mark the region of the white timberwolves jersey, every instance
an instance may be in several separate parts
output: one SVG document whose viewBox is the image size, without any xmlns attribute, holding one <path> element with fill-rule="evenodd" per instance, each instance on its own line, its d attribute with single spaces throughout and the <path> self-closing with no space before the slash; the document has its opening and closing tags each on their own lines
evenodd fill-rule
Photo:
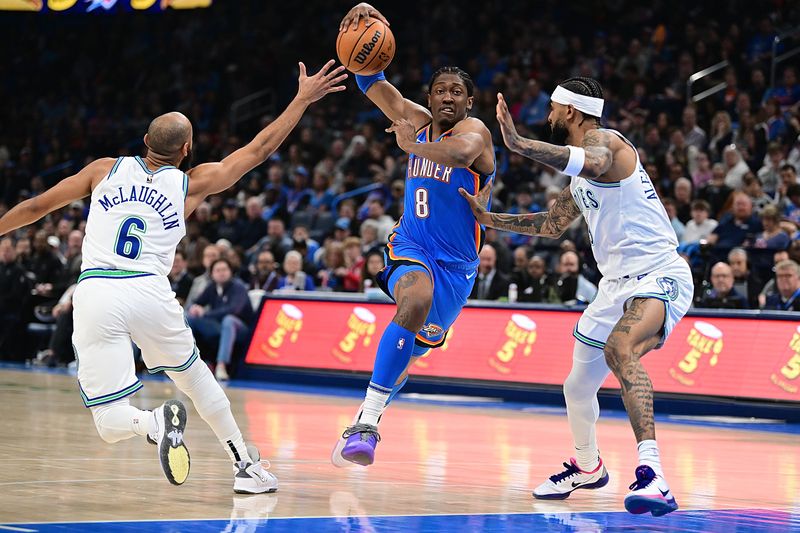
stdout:
<svg viewBox="0 0 800 533">
<path fill-rule="evenodd" d="M 676 259 L 677 237 L 664 208 L 648 175 L 640 163 L 635 147 L 616 130 L 605 130 L 617 135 L 633 148 L 636 153 L 636 168 L 630 176 L 617 183 L 604 183 L 576 176 L 571 178 L 570 190 L 588 225 L 593 253 L 603 277 L 618 278 L 647 273 Z"/>
<path fill-rule="evenodd" d="M 119 276 L 131 277 L 137 273 L 145 273 L 166 276 L 171 269 L 176 247 L 185 234 L 184 204 L 188 188 L 188 178 L 185 173 L 173 166 L 162 167 L 153 173 L 140 157 L 123 157 L 118 159 L 109 174 L 92 192 L 90 209 L 82 251 L 82 271 L 111 270 L 102 277 Z"/>
</svg>

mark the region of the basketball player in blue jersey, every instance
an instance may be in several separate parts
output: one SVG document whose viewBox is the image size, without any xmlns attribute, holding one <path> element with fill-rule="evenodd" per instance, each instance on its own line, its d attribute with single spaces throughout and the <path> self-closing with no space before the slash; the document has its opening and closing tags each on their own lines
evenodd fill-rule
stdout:
<svg viewBox="0 0 800 533">
<path fill-rule="evenodd" d="M 135 373 L 131 340 L 141 348 L 143 360 L 152 374 L 163 370 L 192 401 L 199 415 L 209 424 L 233 463 L 234 492 L 254 494 L 277 491 L 278 480 L 260 464 L 257 449 L 247 446 L 232 414 L 228 398 L 199 355 L 190 330 L 167 277 L 173 262 L 176 247 L 187 231 L 184 221 L 208 195 L 222 192 L 268 158 L 295 127 L 309 105 L 329 93 L 344 90 L 342 67 L 331 70 L 332 59 L 316 75 L 308 76 L 301 62 L 298 93 L 285 110 L 250 142 L 218 162 L 202 164 L 187 171 L 192 151 L 192 125 L 184 115 L 174 112 L 156 117 L 143 138 L 148 151 L 144 157 L 101 158 L 36 197 L 21 203 L 0 218 L 0 236 L 31 223 L 77 199 L 92 195 L 82 252 L 82 271 L 73 297 L 74 323 L 73 345 L 78 363 L 78 383 L 83 402 L 91 411 L 99 436 L 109 444 L 140 436 L 157 445 L 160 463 L 169 482 L 178 485 L 187 481 L 191 461 L 183 437 L 187 419 L 185 405 L 174 399 L 151 411 L 139 409 L 130 404 L 130 396 L 143 387 Z"/>
<path fill-rule="evenodd" d="M 411 360 L 444 343 L 447 332 L 461 311 L 474 284 L 484 229 L 475 221 L 469 205 L 458 193 L 460 188 L 476 194 L 484 185 L 485 203 L 496 171 L 491 133 L 480 120 L 467 116 L 473 104 L 473 82 L 467 73 L 455 67 L 444 67 L 433 74 L 429 84 L 428 109 L 405 98 L 381 73 L 371 76 L 355 76 L 359 88 L 393 123 L 387 131 L 394 132 L 399 147 L 409 153 L 404 214 L 390 236 L 385 252 L 387 266 L 378 277 L 381 288 L 397 302 L 397 313 L 384 332 L 378 347 L 372 376 L 364 400 L 351 426 L 346 429 L 333 450 L 332 461 L 337 467 L 353 463 L 366 466 L 374 462 L 375 448 L 379 439 L 378 422 L 386 406 L 405 383 Z M 342 29 L 358 24 L 359 19 L 374 17 L 388 23 L 379 12 L 367 4 L 359 4 L 346 15 L 341 24 Z"/>
<path fill-rule="evenodd" d="M 513 151 L 571 176 L 571 185 L 563 190 L 549 212 L 516 215 L 489 213 L 479 197 L 464 190 L 479 223 L 503 230 L 547 237 L 559 237 L 580 214 L 586 219 L 594 256 L 603 275 L 597 297 L 588 307 L 574 328 L 573 367 L 563 387 L 577 456 L 564 463 L 565 470 L 554 475 L 533 491 L 537 499 L 565 499 L 576 489 L 596 489 L 608 484 L 609 475 L 599 455 L 595 432 L 599 409 L 596 393 L 611 371 L 621 384 L 621 393 L 638 445 L 639 465 L 635 472 L 636 479 L 625 498 L 625 509 L 635 514 L 650 512 L 657 517 L 679 508 L 663 476 L 655 437 L 652 383 L 639 359 L 652 349 L 660 348 L 690 306 L 693 286 L 690 270 L 676 252 L 677 238 L 650 179 L 639 160 L 637 149 L 617 131 L 599 128 L 604 103 L 601 85 L 592 78 L 573 78 L 558 85 L 551 98 L 551 110 L 548 120 L 555 145 L 518 136 L 503 96 L 498 94 L 497 115 L 506 145 Z"/>
</svg>

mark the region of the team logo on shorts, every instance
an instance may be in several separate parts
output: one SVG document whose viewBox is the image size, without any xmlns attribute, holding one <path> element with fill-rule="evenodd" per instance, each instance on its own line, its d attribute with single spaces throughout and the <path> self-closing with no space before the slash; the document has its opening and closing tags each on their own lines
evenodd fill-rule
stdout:
<svg viewBox="0 0 800 533">
<path fill-rule="evenodd" d="M 679 292 L 679 287 L 677 283 L 674 279 L 667 277 L 657 277 L 657 282 L 669 299 L 673 301 L 677 299 Z"/>
<path fill-rule="evenodd" d="M 440 326 L 432 323 L 424 326 L 421 330 L 428 338 L 439 337 L 443 332 L 443 328 Z"/>
</svg>

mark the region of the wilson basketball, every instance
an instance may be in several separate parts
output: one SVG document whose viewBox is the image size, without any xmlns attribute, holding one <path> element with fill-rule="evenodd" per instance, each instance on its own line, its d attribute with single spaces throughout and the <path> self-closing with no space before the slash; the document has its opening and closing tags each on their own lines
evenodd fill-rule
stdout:
<svg viewBox="0 0 800 533">
<path fill-rule="evenodd" d="M 345 30 L 339 33 L 336 44 L 337 55 L 342 64 L 352 73 L 363 75 L 371 75 L 383 70 L 389 65 L 395 55 L 395 41 L 391 30 L 382 22 L 373 18 L 367 26 L 365 19 L 361 19 L 356 30 L 350 26 Z"/>
</svg>

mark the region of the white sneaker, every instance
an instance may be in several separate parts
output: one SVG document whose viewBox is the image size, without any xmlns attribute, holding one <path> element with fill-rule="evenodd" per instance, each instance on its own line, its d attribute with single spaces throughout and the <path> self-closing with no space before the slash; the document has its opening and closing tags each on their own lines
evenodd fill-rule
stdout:
<svg viewBox="0 0 800 533">
<path fill-rule="evenodd" d="M 187 416 L 184 404 L 177 400 L 169 400 L 153 411 L 155 418 L 155 431 L 147 436 L 148 441 L 158 446 L 160 464 L 168 480 L 175 485 L 181 485 L 186 481 L 190 468 L 190 456 L 183 439 L 186 426 Z"/>
<path fill-rule="evenodd" d="M 251 494 L 272 493 L 277 491 L 278 485 L 278 480 L 274 475 L 266 470 L 260 461 L 260 454 L 256 448 L 248 446 L 248 452 L 251 456 L 252 462 L 241 461 L 234 464 L 234 492 L 241 494 Z"/>
<path fill-rule="evenodd" d="M 578 489 L 596 489 L 605 486 L 610 479 L 602 460 L 598 458 L 599 464 L 593 471 L 589 472 L 584 471 L 579 468 L 575 458 L 570 458 L 569 462 L 562 463 L 566 470 L 552 476 L 546 481 L 534 489 L 533 494 L 534 498 L 541 499 L 562 500 L 568 498 L 571 493 Z"/>
<path fill-rule="evenodd" d="M 221 363 L 217 363 L 215 371 L 215 376 L 218 381 L 229 381 L 230 377 L 227 371 L 225 364 Z"/>
<path fill-rule="evenodd" d="M 657 473 L 648 465 L 639 465 L 635 471 L 636 481 L 630 485 L 631 492 L 626 495 L 624 502 L 626 510 L 633 514 L 641 514 L 649 512 L 654 516 L 662 516 L 678 509 L 678 505 L 663 477 Z"/>
</svg>

